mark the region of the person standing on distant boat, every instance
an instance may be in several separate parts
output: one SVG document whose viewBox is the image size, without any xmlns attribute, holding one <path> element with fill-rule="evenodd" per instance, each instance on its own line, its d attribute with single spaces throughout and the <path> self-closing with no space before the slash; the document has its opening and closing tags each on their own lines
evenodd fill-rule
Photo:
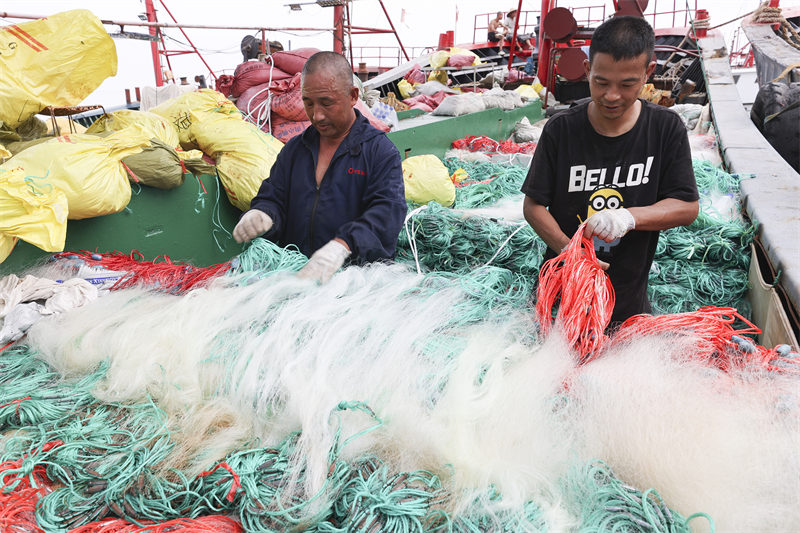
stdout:
<svg viewBox="0 0 800 533">
<path fill-rule="evenodd" d="M 636 17 L 614 17 L 601 25 L 594 31 L 585 68 L 592 99 L 553 116 L 545 125 L 522 190 L 525 194 L 523 212 L 526 219 L 549 247 L 544 259 L 550 259 L 565 248 L 581 223 L 586 222 L 584 236 L 593 240 L 598 259 L 606 270 L 617 296 L 611 324 L 618 323 L 633 315 L 652 312 L 647 293 L 648 274 L 654 257 L 660 230 L 691 224 L 698 214 L 698 196 L 686 129 L 677 113 L 638 98 L 641 88 L 655 68 L 653 30 L 644 19 Z"/>
<path fill-rule="evenodd" d="M 301 75 L 301 94 L 306 113 L 312 124 L 300 135 L 290 140 L 279 153 L 268 178 L 263 181 L 257 194 L 232 233 L 237 242 L 248 242 L 262 235 L 283 246 L 294 244 L 311 259 L 300 272 L 299 276 L 325 282 L 349 259 L 358 263 L 393 258 L 397 241 L 407 210 L 400 155 L 393 143 L 354 108 L 358 97 L 358 88 L 353 85 L 353 69 L 344 56 L 333 52 L 319 52 L 308 58 Z"/>
<path fill-rule="evenodd" d="M 490 21 L 488 27 L 488 42 L 498 43 L 499 52 L 503 53 L 504 41 L 509 29 L 503 24 L 502 17 L 503 19 L 502 12 L 497 12 L 496 18 Z"/>
</svg>

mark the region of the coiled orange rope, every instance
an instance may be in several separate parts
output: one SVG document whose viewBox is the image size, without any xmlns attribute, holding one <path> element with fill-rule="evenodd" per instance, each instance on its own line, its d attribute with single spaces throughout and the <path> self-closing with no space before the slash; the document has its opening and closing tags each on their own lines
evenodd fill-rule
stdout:
<svg viewBox="0 0 800 533">
<path fill-rule="evenodd" d="M 609 324 L 615 301 L 615 296 L 613 288 L 608 277 L 603 271 L 597 260 L 592 241 L 583 237 L 585 223 L 581 224 L 569 244 L 562 253 L 542 265 L 539 276 L 536 310 L 542 333 L 546 334 L 551 330 L 553 309 L 558 304 L 556 322 L 562 330 L 566 338 L 576 351 L 580 363 L 585 363 L 596 357 L 606 341 L 605 329 Z"/>
</svg>

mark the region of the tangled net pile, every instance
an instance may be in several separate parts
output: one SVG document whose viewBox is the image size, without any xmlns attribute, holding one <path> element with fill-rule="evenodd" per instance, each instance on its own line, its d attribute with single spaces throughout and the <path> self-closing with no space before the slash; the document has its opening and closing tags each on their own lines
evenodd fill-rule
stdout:
<svg viewBox="0 0 800 533">
<path fill-rule="evenodd" d="M 191 429 L 211 443 L 236 425 L 222 416 L 216 429 L 194 424 L 191 413 L 178 414 L 159 398 L 184 392 L 163 366 L 164 382 L 146 390 L 146 399 L 97 399 L 115 364 L 110 357 L 77 372 L 59 371 L 45 361 L 53 358 L 24 341 L 0 350 L 0 530 L 90 533 L 180 531 L 345 533 L 356 532 L 611 531 L 689 532 L 692 520 L 713 520 L 703 513 L 681 515 L 652 487 L 632 487 L 599 460 L 584 457 L 567 472 L 559 473 L 555 499 L 544 491 L 521 503 L 481 476 L 469 482 L 454 482 L 462 471 L 456 463 L 437 469 L 399 468 L 385 433 L 396 422 L 367 400 L 342 396 L 333 409 L 313 414 L 334 430 L 321 456 L 306 457 L 316 434 L 286 425 L 281 438 L 265 442 L 258 435 L 279 433 L 284 422 L 271 418 L 285 408 L 281 391 L 252 391 L 240 383 L 246 375 L 282 370 L 239 358 L 255 349 L 248 340 L 283 325 L 287 335 L 304 339 L 313 320 L 289 320 L 294 298 L 314 299 L 288 282 L 287 273 L 299 270 L 307 260 L 300 252 L 258 240 L 232 262 L 203 269 L 118 254 L 68 254 L 56 259 L 72 269 L 76 261 L 126 274 L 111 290 L 131 296 L 118 302 L 132 313 L 151 298 L 158 306 L 196 307 L 197 323 L 210 326 L 208 353 L 198 359 L 198 367 L 219 365 L 219 382 L 201 400 L 208 406 L 230 397 L 242 400 L 236 410 L 252 410 L 273 433 L 254 432 L 220 455 L 185 442 Z M 432 204 L 411 214 L 399 239 L 398 260 L 415 267 L 420 277 L 401 270 L 389 274 L 407 285 L 383 302 L 380 293 L 369 293 L 377 305 L 448 310 L 428 332 L 408 341 L 429 370 L 420 373 L 427 395 L 419 401 L 432 412 L 445 404 L 477 337 L 493 338 L 494 344 L 478 347 L 478 353 L 497 349 L 497 361 L 480 357 L 465 380 L 480 393 L 469 397 L 474 402 L 505 388 L 481 389 L 518 375 L 526 388 L 536 388 L 537 372 L 525 377 L 515 350 L 535 356 L 556 330 L 569 350 L 570 363 L 554 363 L 557 389 L 545 393 L 548 414 L 559 420 L 579 416 L 587 396 L 578 396 L 594 379 L 581 380 L 582 373 L 646 336 L 670 335 L 691 347 L 689 359 L 705 378 L 729 385 L 750 379 L 775 382 L 800 375 L 800 360 L 788 347 L 764 348 L 747 338 L 758 331 L 737 310 L 746 289 L 749 245 L 755 229 L 721 209 L 719 198 L 736 198 L 739 179 L 704 163 L 694 163 L 703 200 L 701 214 L 692 226 L 663 232 L 651 277 L 651 297 L 658 312 L 680 313 L 661 317 L 633 317 L 611 339 L 605 334 L 614 292 L 592 258 L 592 247 L 577 233 L 567 251 L 541 266 L 545 246 L 528 225 L 463 214 Z M 471 180 L 457 191 L 456 208 L 480 207 L 517 192 L 526 172 L 509 166 L 447 160 L 448 169 L 465 168 Z M 243 295 L 234 308 L 265 301 L 264 317 L 213 330 L 215 319 L 200 320 L 219 311 L 201 303 L 213 302 L 214 280 Z M 519 311 L 531 311 L 531 294 L 538 277 L 537 327 Z M 366 319 L 361 342 L 383 326 L 378 313 Z M 330 301 L 347 305 L 348 293 L 328 287 Z M 125 338 L 126 323 L 109 320 L 103 326 Z M 789 425 L 798 418 L 796 405 L 783 411 Z M 353 269 L 349 286 L 359 288 L 361 270 Z M 73 348 L 85 342 L 86 330 L 76 330 Z M 287 380 L 298 372 L 296 360 L 287 366 Z M 391 352 L 380 337 L 371 347 Z M 453 427 L 460 430 L 471 423 L 469 415 Z M 554 512 L 552 499 L 563 500 L 564 509 Z M 190 328 L 185 340 L 207 332 Z M 336 321 L 338 316 L 323 316 L 321 322 Z M 332 327 L 329 343 L 338 341 Z M 492 462 L 488 455 L 472 460 Z M 354 432 L 351 417 L 360 421 Z M 269 350 L 281 351 L 280 341 Z"/>
</svg>

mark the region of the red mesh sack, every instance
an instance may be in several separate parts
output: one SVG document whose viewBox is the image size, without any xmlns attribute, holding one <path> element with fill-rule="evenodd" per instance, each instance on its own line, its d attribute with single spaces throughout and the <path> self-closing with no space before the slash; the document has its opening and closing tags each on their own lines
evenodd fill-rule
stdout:
<svg viewBox="0 0 800 533">
<path fill-rule="evenodd" d="M 448 66 L 459 68 L 473 65 L 475 58 L 474 56 L 460 54 L 456 54 L 449 57 L 447 63 Z"/>
<path fill-rule="evenodd" d="M 257 85 L 247 89 L 241 93 L 236 102 L 237 108 L 244 113 L 248 113 L 248 102 L 249 104 L 249 111 L 252 115 L 260 104 L 267 100 L 270 93 L 269 91 L 264 90 L 271 85 L 268 83 Z"/>
<path fill-rule="evenodd" d="M 255 60 L 251 60 L 239 65 L 234 72 L 234 80 L 231 93 L 234 97 L 237 97 L 249 88 L 258 85 L 269 82 L 270 78 L 274 81 L 290 78 L 291 75 L 267 62 Z"/>
<path fill-rule="evenodd" d="M 274 95 L 271 104 L 271 108 L 273 112 L 290 121 L 301 121 L 308 120 L 304 107 L 302 99 L 301 86 L 301 76 L 298 72 L 292 79 L 285 92 Z"/>
<path fill-rule="evenodd" d="M 321 50 L 314 48 L 300 48 L 295 50 L 277 52 L 272 55 L 273 61 L 276 67 L 291 75 L 301 72 L 304 65 L 308 58 Z"/>
<path fill-rule="evenodd" d="M 311 121 L 287 121 L 277 116 L 274 116 L 272 126 L 272 135 L 285 144 L 287 142 L 296 136 L 301 134 L 311 125 Z M 267 130 L 266 125 L 263 129 Z"/>
<path fill-rule="evenodd" d="M 231 96 L 232 92 L 232 87 L 235 79 L 234 76 L 228 75 L 221 75 L 216 79 L 215 88 L 218 92 L 222 93 L 225 97 Z"/>
</svg>

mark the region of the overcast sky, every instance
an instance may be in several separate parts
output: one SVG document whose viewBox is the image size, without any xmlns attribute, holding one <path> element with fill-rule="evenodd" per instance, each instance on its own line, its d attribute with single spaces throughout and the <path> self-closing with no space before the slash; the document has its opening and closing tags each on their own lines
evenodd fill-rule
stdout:
<svg viewBox="0 0 800 533">
<path fill-rule="evenodd" d="M 180 23 L 225 26 L 333 28 L 333 8 L 321 8 L 310 0 L 300 0 L 302 11 L 290 11 L 288 0 L 228 0 L 224 3 L 201 0 L 164 0 L 166 6 Z M 408 50 L 437 45 L 440 32 L 455 30 L 455 43 L 472 41 L 475 16 L 487 13 L 486 5 L 493 5 L 495 9 L 507 10 L 516 7 L 517 0 L 502 0 L 498 3 L 481 0 L 384 0 L 384 4 L 404 45 Z M 112 106 L 124 103 L 124 89 L 155 84 L 149 42 L 128 39 L 115 39 L 118 58 L 118 75 L 108 79 L 82 103 Z M 89 9 L 102 20 L 139 21 L 138 15 L 144 12 L 144 2 L 140 0 L 2 0 L 0 12 L 43 16 L 73 9 Z M 242 37 L 253 32 L 245 30 L 222 30 L 186 29 L 187 35 L 202 52 L 205 59 L 217 74 L 231 73 L 241 61 L 239 46 Z M 758 7 L 759 0 L 697 0 L 697 7 L 709 10 L 712 27 Z M 322 49 L 332 49 L 332 35 L 330 31 L 269 32 L 268 39 L 281 41 L 286 49 L 310 46 Z M 388 29 L 389 24 L 377 0 L 355 0 L 352 4 L 352 25 Z M 169 58 L 176 77 L 185 76 L 192 80 L 195 75 L 208 75 L 208 71 L 194 53 Z M 393 36 L 353 35 L 352 41 L 353 48 L 372 46 L 398 46 Z M 186 49 L 186 37 L 176 29 L 166 30 L 168 48 L 176 50 Z M 569 6 L 603 5 L 601 0 L 561 0 L 560 5 Z M 173 22 L 158 0 L 155 0 L 160 22 Z M 539 10 L 541 4 L 539 0 L 523 0 L 523 10 Z M 723 28 L 729 44 L 738 21 Z M 781 0 L 781 6 L 799 6 L 800 0 Z M 126 31 L 147 33 L 145 28 L 126 26 Z M 0 19 L 0 25 L 23 22 L 19 19 Z M 657 0 L 660 12 L 670 0 Z M 106 29 L 111 33 L 119 31 L 119 27 L 110 25 Z M 606 6 L 606 17 L 613 9 Z M 678 6 L 687 0 L 676 0 Z"/>
</svg>

